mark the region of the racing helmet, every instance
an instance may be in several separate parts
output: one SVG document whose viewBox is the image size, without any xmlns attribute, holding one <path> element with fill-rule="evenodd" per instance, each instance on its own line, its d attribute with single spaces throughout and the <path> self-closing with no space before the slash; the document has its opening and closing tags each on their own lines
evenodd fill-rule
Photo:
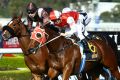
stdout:
<svg viewBox="0 0 120 80">
<path fill-rule="evenodd" d="M 56 10 L 53 10 L 50 14 L 50 20 L 55 20 L 59 19 L 59 18 L 61 14 L 61 12 Z"/>
<path fill-rule="evenodd" d="M 28 14 L 32 14 L 37 11 L 37 6 L 32 2 L 30 2 L 27 6 L 27 12 Z"/>
<path fill-rule="evenodd" d="M 72 11 L 69 7 L 65 7 L 64 9 L 63 7 L 62 13 L 66 13 L 70 11 Z"/>
</svg>

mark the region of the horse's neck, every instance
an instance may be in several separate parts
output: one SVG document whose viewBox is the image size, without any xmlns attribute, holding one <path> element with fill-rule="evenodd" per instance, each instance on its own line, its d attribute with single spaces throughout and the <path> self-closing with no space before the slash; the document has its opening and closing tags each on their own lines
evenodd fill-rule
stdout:
<svg viewBox="0 0 120 80">
<path fill-rule="evenodd" d="M 22 52 L 26 52 L 28 48 L 28 46 L 30 42 L 30 35 L 27 31 L 27 30 L 24 25 L 23 25 L 21 29 L 21 34 L 20 35 L 22 36 L 18 37 L 18 39 L 21 49 L 24 51 Z"/>
<path fill-rule="evenodd" d="M 26 26 L 24 24 L 20 24 L 22 25 L 20 31 L 21 29 L 21 34 L 20 32 L 21 36 L 26 35 L 30 35 L 28 31 L 27 30 Z"/>
<path fill-rule="evenodd" d="M 21 49 L 24 51 L 22 52 L 26 52 L 26 51 L 30 42 L 30 37 L 26 37 L 28 36 L 19 38 L 18 39 Z"/>
</svg>

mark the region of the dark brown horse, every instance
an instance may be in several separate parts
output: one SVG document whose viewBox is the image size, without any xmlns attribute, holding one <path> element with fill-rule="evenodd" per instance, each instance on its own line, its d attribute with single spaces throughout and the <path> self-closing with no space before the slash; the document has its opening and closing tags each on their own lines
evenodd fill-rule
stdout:
<svg viewBox="0 0 120 80">
<path fill-rule="evenodd" d="M 70 48 L 68 47 L 72 47 L 69 42 L 70 40 L 67 39 L 63 37 L 61 37 L 59 38 L 55 40 L 54 40 L 48 44 L 47 45 L 48 48 L 51 53 L 54 53 L 52 54 L 56 56 L 52 58 L 54 60 L 50 62 L 49 62 L 52 67 L 51 68 L 49 71 L 49 76 L 54 76 L 56 75 L 52 73 L 54 72 L 52 71 L 56 71 L 54 73 L 58 73 L 60 71 L 64 72 L 63 73 L 63 80 L 67 80 L 70 75 L 72 71 L 72 70 L 76 67 L 70 66 L 75 64 L 73 63 L 66 63 L 67 61 L 65 60 L 71 60 L 71 59 L 73 60 L 76 56 L 71 54 L 74 54 L 73 48 L 68 49 Z M 102 64 L 105 67 L 109 69 L 114 77 L 119 80 L 120 78 L 120 74 L 118 70 L 118 66 L 116 58 L 115 53 L 108 43 L 107 44 L 104 40 L 96 39 L 92 39 L 94 40 L 89 40 L 89 43 L 93 45 L 95 48 L 97 55 L 98 53 L 97 61 L 95 62 L 88 62 L 87 60 L 86 65 L 84 71 L 84 72 L 89 73 L 89 71 L 95 68 L 98 64 Z M 44 27 L 44 28 L 46 32 L 49 36 L 48 40 L 50 40 L 57 36 L 58 36 L 60 35 L 54 32 L 54 31 L 49 28 L 49 25 L 48 27 Z M 81 60 L 81 58 L 78 59 Z M 67 66 L 64 65 L 67 64 Z"/>
<path fill-rule="evenodd" d="M 107 80 L 111 78 L 112 78 L 112 76 L 109 70 L 104 67 L 101 65 L 97 65 L 93 71 L 92 69 L 89 73 L 89 74 L 90 77 L 88 78 L 92 78 L 89 80 L 93 79 L 92 80 L 98 79 L 100 75 L 100 74 L 105 77 L 105 80 Z M 118 50 L 116 42 L 108 35 L 106 34 L 102 34 L 96 33 L 98 34 L 90 34 L 94 36 L 95 39 L 97 36 L 97 40 L 98 39 L 104 40 L 110 47 L 111 45 L 111 47 L 115 53 L 118 64 L 118 68 L 119 67 L 118 56 Z"/>
<path fill-rule="evenodd" d="M 46 62 L 48 57 L 48 50 L 46 46 L 43 46 L 37 50 L 36 54 L 32 54 L 28 53 L 29 46 L 30 40 L 31 42 L 30 37 L 30 35 L 27 30 L 26 26 L 24 24 L 21 20 L 21 17 L 23 16 L 19 16 L 17 17 L 13 17 L 11 21 L 6 25 L 8 26 L 3 27 L 3 31 L 2 36 L 3 34 L 3 39 L 7 40 L 8 39 L 12 37 L 17 37 L 21 48 L 23 52 L 24 56 L 24 59 L 27 66 L 30 70 L 32 74 L 33 78 L 33 80 L 41 80 L 41 76 L 42 77 L 45 72 L 46 74 L 48 70 L 48 66 Z"/>
</svg>

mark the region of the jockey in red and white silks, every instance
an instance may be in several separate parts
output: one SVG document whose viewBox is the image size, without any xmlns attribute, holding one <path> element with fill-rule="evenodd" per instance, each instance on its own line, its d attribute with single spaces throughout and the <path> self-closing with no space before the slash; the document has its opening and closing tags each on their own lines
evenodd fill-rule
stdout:
<svg viewBox="0 0 120 80">
<path fill-rule="evenodd" d="M 65 28 L 66 28 L 66 30 L 65 34 L 61 33 L 61 35 L 65 36 L 69 36 L 73 34 L 76 34 L 77 37 L 81 39 L 79 40 L 83 40 L 85 37 L 86 36 L 88 35 L 87 30 L 86 32 L 85 27 L 83 23 L 84 19 L 84 16 L 79 13 L 75 11 L 68 11 L 70 12 L 62 13 L 63 14 L 59 15 L 59 18 L 55 19 L 56 15 L 55 17 L 55 13 L 51 14 L 50 15 L 50 19 L 53 21 L 55 25 L 62 28 L 62 27 Z"/>
<path fill-rule="evenodd" d="M 80 46 L 80 49 L 82 58 L 80 68 L 80 72 L 82 72 L 84 70 L 86 58 L 86 54 L 89 50 L 87 42 L 85 38 L 86 36 L 89 40 L 88 32 L 85 30 L 85 26 L 89 23 L 91 19 L 89 18 L 88 17 L 86 13 L 82 13 L 75 11 L 69 10 L 71 9 L 66 8 L 67 10 L 68 11 L 64 10 L 61 12 L 65 12 L 60 15 L 56 14 L 59 12 L 56 12 L 52 14 L 50 14 L 50 18 L 54 23 L 55 25 L 61 27 L 66 28 L 66 29 L 65 33 L 61 33 L 60 35 L 65 36 L 70 36 L 74 34 L 81 40 L 77 42 Z M 55 18 L 56 16 L 56 20 Z"/>
<path fill-rule="evenodd" d="M 51 21 L 53 21 L 54 25 L 60 27 L 60 28 L 64 28 L 66 29 L 65 33 L 63 33 L 59 34 L 63 36 L 67 36 L 69 37 L 74 34 L 81 40 L 77 42 L 80 46 L 80 49 L 82 58 L 81 62 L 82 60 L 81 64 L 82 63 L 80 68 L 80 72 L 83 71 L 85 65 L 86 55 L 86 54 L 89 50 L 87 42 L 85 38 L 85 37 L 89 38 L 88 35 L 88 33 L 85 29 L 85 24 L 89 24 L 87 23 L 84 24 L 85 18 L 85 17 L 78 12 L 76 11 L 69 11 L 65 13 L 63 13 L 60 15 L 58 11 L 56 11 L 52 13 L 51 12 L 50 17 Z"/>
</svg>

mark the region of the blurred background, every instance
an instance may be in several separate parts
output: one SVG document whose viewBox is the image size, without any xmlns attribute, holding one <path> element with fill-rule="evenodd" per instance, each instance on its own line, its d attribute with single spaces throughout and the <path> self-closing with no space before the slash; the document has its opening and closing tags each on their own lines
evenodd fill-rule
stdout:
<svg viewBox="0 0 120 80">
<path fill-rule="evenodd" d="M 82 10 L 86 11 L 92 19 L 91 24 L 92 22 L 91 26 L 94 27 L 98 27 L 99 25 L 94 25 L 94 23 L 97 24 L 101 23 L 106 22 L 119 23 L 120 21 L 120 0 L 16 0 L 18 1 L 12 0 L 0 0 L 0 20 L 2 24 L 2 25 L 7 23 L 5 23 L 7 19 L 3 23 L 1 19 L 8 18 L 12 17 L 15 14 L 20 14 L 18 13 L 23 12 L 24 14 L 24 18 L 26 18 L 26 5 L 30 2 L 32 1 L 33 2 L 39 7 L 52 7 L 54 9 L 60 10 L 60 11 L 65 7 L 70 7 L 71 9 Z M 115 26 L 120 26 L 120 24 L 114 24 Z M 107 24 L 102 24 L 104 28 L 104 25 L 107 26 Z M 115 29 L 119 29 L 120 28 L 116 27 Z M 96 30 L 98 29 L 94 28 L 92 30 L 96 29 Z M 101 24 L 100 25 L 100 27 L 102 27 Z M 109 28 L 105 28 L 103 29 L 107 29 Z M 112 24 L 109 25 L 112 26 Z M 87 29 L 90 30 L 92 29 Z"/>
</svg>

